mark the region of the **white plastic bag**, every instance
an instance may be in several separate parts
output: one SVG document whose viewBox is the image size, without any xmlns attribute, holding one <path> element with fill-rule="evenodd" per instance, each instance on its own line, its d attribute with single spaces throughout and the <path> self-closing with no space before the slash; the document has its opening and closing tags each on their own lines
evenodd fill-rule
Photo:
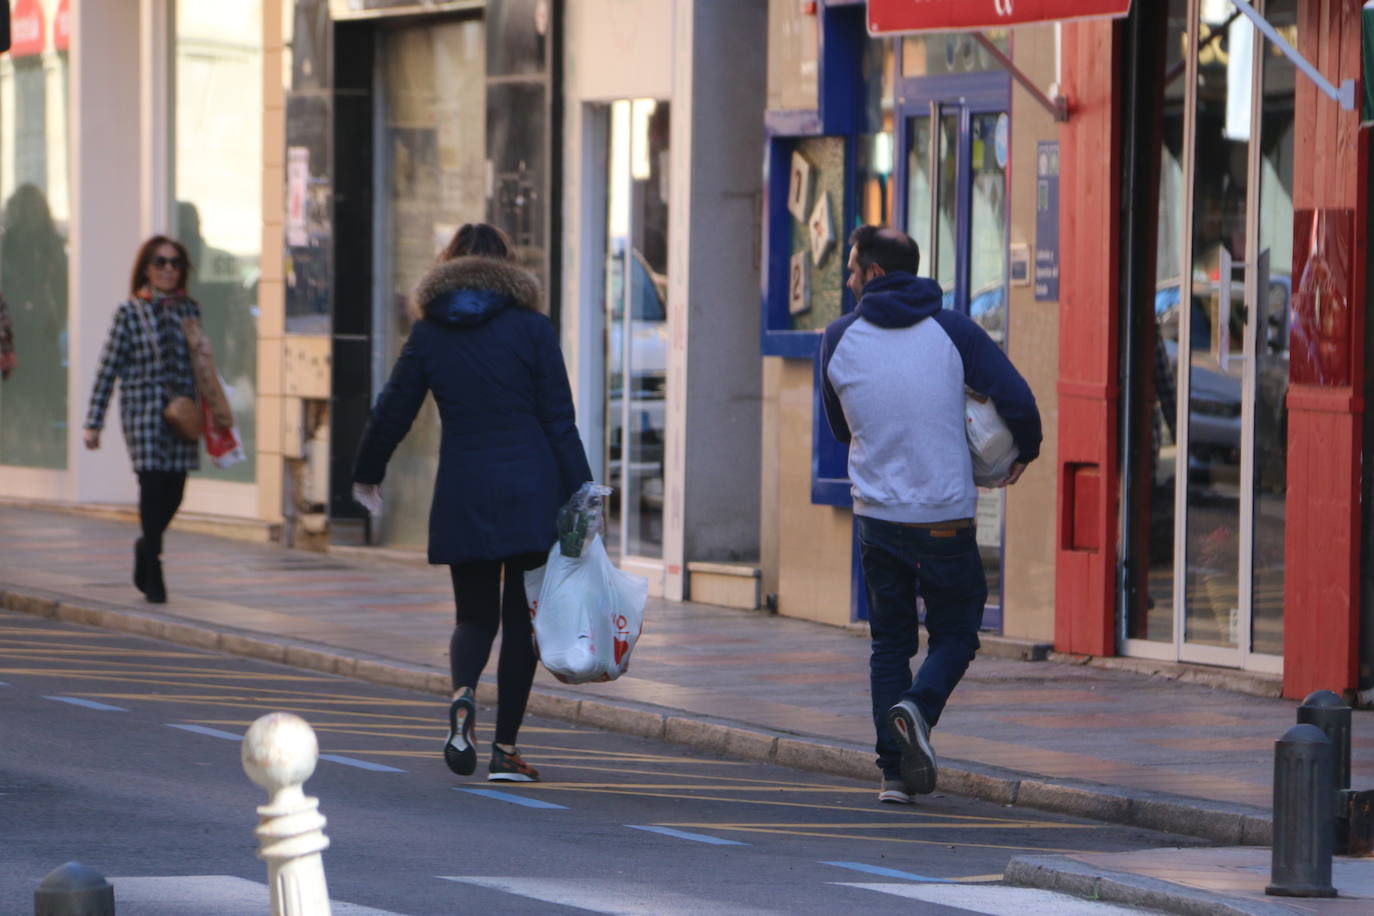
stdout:
<svg viewBox="0 0 1374 916">
<path fill-rule="evenodd" d="M 599 533 L 583 546 L 578 557 L 564 557 L 558 543 L 551 548 L 546 566 L 525 573 L 525 586 L 532 616 L 536 650 L 545 668 L 562 682 L 572 684 L 614 680 L 627 670 L 631 651 L 642 630 L 644 607 L 647 595 L 647 579 L 624 572 L 613 566 Z"/>
<path fill-rule="evenodd" d="M 972 461 L 973 475 L 976 484 L 983 487 L 995 487 L 1007 477 L 1019 453 L 1011 433 L 990 399 L 966 388 L 966 433 Z"/>
</svg>

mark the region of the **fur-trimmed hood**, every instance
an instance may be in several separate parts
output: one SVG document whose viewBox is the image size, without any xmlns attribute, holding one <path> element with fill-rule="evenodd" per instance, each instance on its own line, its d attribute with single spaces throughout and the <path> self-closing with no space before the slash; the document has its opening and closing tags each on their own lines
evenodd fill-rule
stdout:
<svg viewBox="0 0 1374 916">
<path fill-rule="evenodd" d="M 503 309 L 511 306 L 540 312 L 541 300 L 540 287 L 534 275 L 509 260 L 470 256 L 444 261 L 429 271 L 418 284 L 411 299 L 414 317 L 426 317 L 441 324 L 456 326 L 473 326 L 481 324 Z"/>
</svg>

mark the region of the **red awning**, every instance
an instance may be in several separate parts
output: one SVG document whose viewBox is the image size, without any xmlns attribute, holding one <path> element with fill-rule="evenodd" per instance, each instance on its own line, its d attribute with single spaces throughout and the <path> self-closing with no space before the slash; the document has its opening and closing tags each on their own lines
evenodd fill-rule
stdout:
<svg viewBox="0 0 1374 916">
<path fill-rule="evenodd" d="M 70 0 L 60 0 L 54 19 L 54 48 L 59 51 L 65 51 L 69 49 L 70 41 Z"/>
<path fill-rule="evenodd" d="M 42 9 L 38 0 L 16 0 L 12 7 L 11 18 L 11 34 L 12 44 L 9 52 L 13 58 L 40 54 L 44 51 L 45 39 L 45 25 Z"/>
<path fill-rule="evenodd" d="M 868 27 L 871 34 L 883 34 L 994 29 L 1043 22 L 1090 18 L 1122 17 L 1129 13 L 1131 0 L 868 0 Z"/>
</svg>

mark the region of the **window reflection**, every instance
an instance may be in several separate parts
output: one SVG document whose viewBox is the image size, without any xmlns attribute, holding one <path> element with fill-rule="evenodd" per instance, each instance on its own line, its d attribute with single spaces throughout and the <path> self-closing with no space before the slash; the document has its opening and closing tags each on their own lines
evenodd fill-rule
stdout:
<svg viewBox="0 0 1374 916">
<path fill-rule="evenodd" d="M 229 386 L 231 403 L 246 453 L 254 454 L 256 434 L 256 401 L 257 301 L 262 224 L 261 199 L 262 121 L 262 0 L 223 3 L 218 0 L 178 0 L 176 11 L 175 62 L 175 167 L 173 233 L 186 245 L 194 266 L 189 292 L 201 305 L 203 326 L 214 347 L 217 367 Z M 223 471 L 203 462 L 203 475 L 251 483 L 257 463 L 250 459 Z"/>
</svg>

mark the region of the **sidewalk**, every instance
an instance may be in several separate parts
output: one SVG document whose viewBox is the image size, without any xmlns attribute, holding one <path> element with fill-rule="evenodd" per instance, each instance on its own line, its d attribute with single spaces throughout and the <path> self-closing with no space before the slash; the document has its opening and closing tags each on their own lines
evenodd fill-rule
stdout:
<svg viewBox="0 0 1374 916">
<path fill-rule="evenodd" d="M 1294 721 L 1295 704 L 1122 671 L 980 656 L 971 667 L 932 738 L 941 759 L 940 789 L 946 791 L 1243 845 L 1268 843 L 1273 741 Z M 129 583 L 135 527 L 123 522 L 0 506 L 0 607 L 50 616 L 448 695 L 447 645 L 454 614 L 447 570 L 303 552 L 174 530 L 167 538 L 168 605 L 148 605 Z M 613 683 L 566 687 L 540 670 L 530 713 L 659 738 L 704 750 L 876 781 L 867 687 L 867 640 L 840 629 L 753 612 L 651 600 L 629 674 Z M 1374 784 L 1374 712 L 1355 711 L 1353 785 Z M 481 702 L 494 702 L 494 683 L 482 684 Z"/>
</svg>

